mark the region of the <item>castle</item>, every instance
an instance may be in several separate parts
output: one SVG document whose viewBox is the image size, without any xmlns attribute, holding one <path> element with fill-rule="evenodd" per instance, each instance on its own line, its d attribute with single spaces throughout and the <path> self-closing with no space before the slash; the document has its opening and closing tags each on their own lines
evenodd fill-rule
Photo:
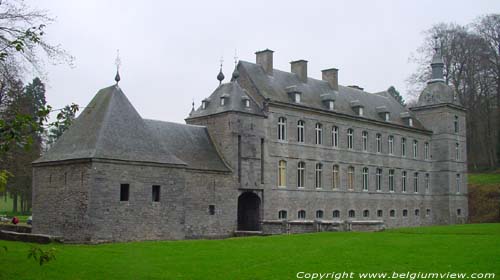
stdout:
<svg viewBox="0 0 500 280">
<path fill-rule="evenodd" d="M 464 223 L 468 217 L 467 199 L 465 110 L 443 78 L 443 62 L 440 51 L 437 47 L 432 62 L 432 76 L 419 98 L 417 107 L 407 109 L 387 92 L 369 93 L 356 86 L 342 86 L 338 84 L 338 69 L 322 70 L 322 80 L 309 78 L 306 60 L 292 61 L 290 72 L 273 69 L 273 51 L 267 49 L 256 53 L 256 63 L 239 61 L 229 82 L 223 83 L 223 73 L 219 73 L 220 84 L 198 109 L 193 109 L 184 124 L 142 119 L 117 84 L 100 90 L 72 125 L 52 148 L 33 164 L 33 232 L 60 236 L 67 242 L 90 242 L 228 237 L 237 234 L 272 234 L 346 230 L 375 230 L 393 227 Z"/>
</svg>

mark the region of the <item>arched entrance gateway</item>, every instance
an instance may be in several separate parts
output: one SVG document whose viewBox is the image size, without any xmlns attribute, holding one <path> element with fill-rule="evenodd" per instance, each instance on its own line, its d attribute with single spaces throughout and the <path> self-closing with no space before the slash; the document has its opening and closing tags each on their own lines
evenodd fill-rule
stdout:
<svg viewBox="0 0 500 280">
<path fill-rule="evenodd" d="M 239 196 L 238 201 L 238 230 L 243 231 L 260 231 L 260 208 L 261 200 L 258 195 L 252 192 L 244 192 Z"/>
</svg>

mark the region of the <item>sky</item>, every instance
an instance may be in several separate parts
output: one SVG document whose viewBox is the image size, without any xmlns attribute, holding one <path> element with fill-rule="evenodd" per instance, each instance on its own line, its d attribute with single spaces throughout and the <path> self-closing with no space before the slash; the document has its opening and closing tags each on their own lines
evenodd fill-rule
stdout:
<svg viewBox="0 0 500 280">
<path fill-rule="evenodd" d="M 183 123 L 190 111 L 192 100 L 198 108 L 202 100 L 210 95 L 218 85 L 217 77 L 221 56 L 223 60 L 223 70 L 227 82 L 233 70 L 235 53 L 238 59 L 255 62 L 255 52 L 268 48 L 274 51 L 274 68 L 290 72 L 290 60 L 307 59 L 309 77 L 321 79 L 321 70 L 334 67 L 339 69 L 339 85 L 359 85 L 369 92 L 382 91 L 393 85 L 404 95 L 407 90 L 407 78 L 418 67 L 408 60 L 423 42 L 425 30 L 440 22 L 468 24 L 481 15 L 500 12 L 500 0 L 452 1 L 447 0 L 393 1 L 304 1 L 272 1 L 268 0 L 232 1 L 87 0 L 83 1 L 43 0 L 26 0 L 29 6 L 45 10 L 56 20 L 46 28 L 46 39 L 53 44 L 59 44 L 75 58 L 74 65 L 50 65 L 46 66 L 47 100 L 55 109 L 74 102 L 85 107 L 98 90 L 114 84 L 116 52 L 119 48 L 121 63 L 120 73 L 121 77 L 120 86 L 142 117 Z"/>
</svg>

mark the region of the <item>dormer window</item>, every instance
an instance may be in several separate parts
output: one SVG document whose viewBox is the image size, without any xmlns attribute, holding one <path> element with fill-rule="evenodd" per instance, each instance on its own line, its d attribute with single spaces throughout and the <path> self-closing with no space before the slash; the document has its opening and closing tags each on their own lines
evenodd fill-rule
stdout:
<svg viewBox="0 0 500 280">
<path fill-rule="evenodd" d="M 205 110 L 206 109 L 208 105 L 208 101 L 204 100 L 202 102 L 202 109 Z"/>
<path fill-rule="evenodd" d="M 364 107 L 360 104 L 359 100 L 354 100 L 350 102 L 351 107 L 354 112 L 359 116 L 363 116 L 364 114 Z"/>
<path fill-rule="evenodd" d="M 364 112 L 363 107 L 360 106 L 358 109 L 358 114 L 359 116 L 363 116 Z"/>
<path fill-rule="evenodd" d="M 250 108 L 250 100 L 248 96 L 242 96 L 243 106 L 246 108 Z"/>
<path fill-rule="evenodd" d="M 244 103 L 246 108 L 249 108 L 250 106 L 250 100 L 246 99 Z"/>
<path fill-rule="evenodd" d="M 391 120 L 390 119 L 390 113 L 389 112 L 385 112 L 384 116 L 384 120 L 387 121 Z"/>
<path fill-rule="evenodd" d="M 408 125 L 411 127 L 413 127 L 413 119 L 412 118 L 408 118 Z"/>
<path fill-rule="evenodd" d="M 300 103 L 301 101 L 301 93 L 297 92 L 295 94 L 295 103 Z"/>
<path fill-rule="evenodd" d="M 376 110 L 379 115 L 383 120 L 387 122 L 390 121 L 390 115 L 389 111 L 386 106 L 380 106 L 376 107 Z"/>
<path fill-rule="evenodd" d="M 334 102 L 335 101 L 331 100 L 329 101 L 328 102 L 328 106 L 329 110 L 334 110 Z"/>
<path fill-rule="evenodd" d="M 223 106 L 225 105 L 225 100 L 226 98 L 225 97 L 221 97 L 220 100 L 220 105 Z"/>
</svg>

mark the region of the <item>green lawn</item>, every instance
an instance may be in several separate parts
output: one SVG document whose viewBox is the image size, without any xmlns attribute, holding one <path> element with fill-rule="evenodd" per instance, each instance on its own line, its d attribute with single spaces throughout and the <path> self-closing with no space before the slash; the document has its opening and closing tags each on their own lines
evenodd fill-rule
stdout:
<svg viewBox="0 0 500 280">
<path fill-rule="evenodd" d="M 466 225 L 397 229 L 383 232 L 367 233 L 353 232 L 325 233 L 263 237 L 235 238 L 223 240 L 205 240 L 126 243 L 95 245 L 71 245 L 51 244 L 42 246 L 46 248 L 55 247 L 57 251 L 57 259 L 41 267 L 32 260 L 27 259 L 27 251 L 31 245 L 26 243 L 0 241 L 0 246 L 8 246 L 8 252 L 0 252 L 0 279 L 296 279 L 296 273 L 300 271 L 319 272 L 408 272 L 493 272 L 500 280 L 500 224 L 472 224 Z"/>
<path fill-rule="evenodd" d="M 470 184 L 485 185 L 500 185 L 500 173 L 469 173 L 468 176 L 468 183 Z"/>
</svg>

